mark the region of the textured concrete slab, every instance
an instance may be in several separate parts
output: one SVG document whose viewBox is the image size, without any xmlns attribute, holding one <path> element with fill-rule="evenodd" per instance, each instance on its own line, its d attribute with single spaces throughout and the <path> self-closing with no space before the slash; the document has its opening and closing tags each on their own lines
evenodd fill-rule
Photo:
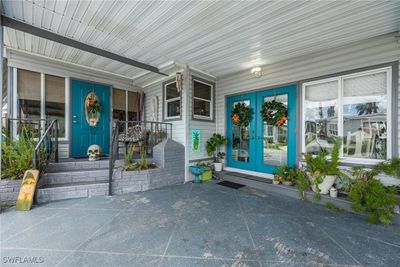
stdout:
<svg viewBox="0 0 400 267">
<path fill-rule="evenodd" d="M 12 209 L 5 210 L 0 216 L 1 244 L 1 257 L 43 257 L 44 263 L 27 264 L 23 263 L 2 265 L 7 266 L 181 266 L 337 266 L 400 266 L 400 225 L 383 226 L 369 224 L 359 216 L 349 213 L 335 213 L 319 205 L 276 194 L 246 187 L 236 190 L 211 183 L 178 185 L 149 191 L 117 196 L 98 196 L 85 199 L 52 202 L 35 206 L 30 212 L 18 212 Z"/>
</svg>

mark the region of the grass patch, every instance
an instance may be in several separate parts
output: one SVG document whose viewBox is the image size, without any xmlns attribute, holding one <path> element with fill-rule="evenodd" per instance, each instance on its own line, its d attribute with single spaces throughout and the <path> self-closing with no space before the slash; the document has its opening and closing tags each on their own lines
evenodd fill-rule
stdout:
<svg viewBox="0 0 400 267">
<path fill-rule="evenodd" d="M 343 213 L 344 211 L 345 210 L 341 208 L 334 205 L 333 203 L 329 202 L 324 205 L 324 206 L 332 211 L 339 213 Z"/>
</svg>

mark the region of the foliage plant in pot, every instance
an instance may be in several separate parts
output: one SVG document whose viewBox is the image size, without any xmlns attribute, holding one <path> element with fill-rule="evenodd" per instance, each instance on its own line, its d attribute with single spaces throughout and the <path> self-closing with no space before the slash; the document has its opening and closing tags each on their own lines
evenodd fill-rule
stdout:
<svg viewBox="0 0 400 267">
<path fill-rule="evenodd" d="M 220 151 L 220 147 L 227 144 L 228 142 L 227 138 L 223 136 L 220 134 L 213 134 L 213 136 L 208 140 L 206 144 L 206 148 L 208 156 L 213 156 L 214 160 L 214 170 L 217 172 L 222 171 L 222 161 L 225 157 L 225 153 Z"/>
<path fill-rule="evenodd" d="M 394 207 L 399 204 L 396 195 L 396 191 L 395 187 L 391 186 L 386 187 L 377 179 L 374 178 L 379 172 L 375 170 L 369 171 L 363 170 L 361 166 L 353 169 L 353 178 L 351 188 L 348 196 L 352 199 L 353 203 L 352 207 L 353 211 L 367 214 L 366 220 L 372 223 L 380 222 L 384 224 L 390 224 L 394 215 Z"/>
<path fill-rule="evenodd" d="M 326 152 L 323 152 L 316 156 L 309 154 L 304 154 L 305 161 L 307 166 L 306 170 L 309 174 L 311 182 L 311 186 L 312 190 L 316 193 L 315 197 L 319 200 L 319 194 L 329 194 L 329 190 L 333 185 L 335 181 L 338 176 L 347 176 L 339 170 L 339 155 L 341 144 L 341 139 L 337 139 L 334 145 L 331 155 L 331 159 L 328 161 Z"/>
</svg>

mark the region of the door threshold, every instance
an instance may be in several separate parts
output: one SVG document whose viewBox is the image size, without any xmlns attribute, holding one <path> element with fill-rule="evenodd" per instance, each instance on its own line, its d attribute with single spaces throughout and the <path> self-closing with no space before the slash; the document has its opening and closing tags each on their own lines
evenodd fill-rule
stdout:
<svg viewBox="0 0 400 267">
<path fill-rule="evenodd" d="M 258 177 L 264 179 L 273 179 L 274 176 L 271 174 L 264 173 L 260 172 L 246 170 L 235 168 L 229 167 L 225 167 L 224 170 L 230 172 L 234 172 L 242 174 L 244 174 L 245 175 L 241 178 L 246 178 L 246 176 L 253 176 Z"/>
</svg>

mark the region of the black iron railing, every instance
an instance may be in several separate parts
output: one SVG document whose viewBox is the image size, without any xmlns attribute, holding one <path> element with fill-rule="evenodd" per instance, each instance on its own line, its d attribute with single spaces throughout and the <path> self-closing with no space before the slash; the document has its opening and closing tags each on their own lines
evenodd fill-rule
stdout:
<svg viewBox="0 0 400 267">
<path fill-rule="evenodd" d="M 51 121 L 50 125 L 46 128 L 44 132 L 41 136 L 33 152 L 33 167 L 41 172 L 43 171 L 50 161 L 58 162 L 58 122 L 55 118 L 55 120 Z"/>
<path fill-rule="evenodd" d="M 112 195 L 112 178 L 116 160 L 119 159 L 120 153 L 119 147 L 123 144 L 125 154 L 130 149 L 138 148 L 138 151 L 145 151 L 151 157 L 153 153 L 153 147 L 158 144 L 167 139 L 172 138 L 172 124 L 168 123 L 145 121 L 117 121 L 114 123 L 110 146 L 109 173 L 109 195 Z"/>
<path fill-rule="evenodd" d="M 6 122 L 4 123 L 7 125 L 2 125 L 6 127 L 7 131 L 11 138 L 14 138 L 20 135 L 24 131 L 28 131 L 31 137 L 35 139 L 39 139 L 44 133 L 46 129 L 49 125 L 51 122 L 50 120 L 42 119 L 30 119 L 10 118 L 3 118 L 2 123 Z"/>
</svg>

